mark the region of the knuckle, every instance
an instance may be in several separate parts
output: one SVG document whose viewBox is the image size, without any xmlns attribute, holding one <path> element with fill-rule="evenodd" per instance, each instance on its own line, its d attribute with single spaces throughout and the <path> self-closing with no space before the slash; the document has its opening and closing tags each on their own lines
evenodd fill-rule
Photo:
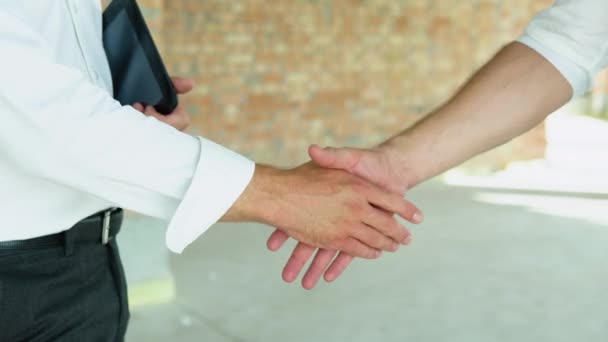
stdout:
<svg viewBox="0 0 608 342">
<path fill-rule="evenodd" d="M 363 258 L 368 259 L 372 258 L 374 249 L 368 247 L 362 244 L 356 243 L 353 241 L 349 241 L 348 246 L 350 250 L 349 254 Z"/>
<path fill-rule="evenodd" d="M 388 247 L 386 241 L 382 236 L 378 235 L 374 235 L 369 241 L 371 246 L 384 249 Z"/>
<path fill-rule="evenodd" d="M 348 244 L 346 240 L 347 239 L 338 239 L 340 240 L 335 240 L 329 247 L 328 249 L 341 250 L 348 248 Z"/>
<path fill-rule="evenodd" d="M 398 237 L 402 235 L 404 231 L 403 227 L 396 219 L 392 218 L 387 222 L 387 226 L 392 234 L 393 235 L 398 236 Z"/>
<path fill-rule="evenodd" d="M 368 211 L 367 212 L 367 218 L 374 221 L 378 221 L 382 223 L 386 223 L 385 220 L 386 215 L 381 209 L 374 207 L 370 206 Z"/>
<path fill-rule="evenodd" d="M 355 214 L 355 216 L 361 216 L 365 213 L 366 209 L 366 207 L 365 203 L 353 199 L 353 200 L 347 203 L 348 210 L 353 214 Z"/>
<path fill-rule="evenodd" d="M 404 200 L 402 200 L 399 206 L 400 209 L 403 214 L 408 216 L 408 217 L 412 215 L 414 211 L 413 207 L 406 201 Z"/>
</svg>

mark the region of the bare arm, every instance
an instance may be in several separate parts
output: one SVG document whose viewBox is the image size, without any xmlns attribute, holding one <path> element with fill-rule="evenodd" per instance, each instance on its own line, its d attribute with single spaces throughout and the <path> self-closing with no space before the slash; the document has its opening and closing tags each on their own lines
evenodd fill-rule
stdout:
<svg viewBox="0 0 608 342">
<path fill-rule="evenodd" d="M 313 160 L 322 167 L 343 169 L 373 182 L 392 191 L 403 194 L 408 189 L 481 153 L 504 143 L 536 126 L 555 110 L 567 102 L 573 96 L 572 88 L 566 78 L 548 61 L 532 49 L 523 44 L 515 42 L 508 45 L 481 69 L 448 101 L 416 124 L 374 149 L 343 149 L 311 147 L 310 153 Z M 304 288 L 312 289 L 325 271 L 325 281 L 333 281 L 343 272 L 352 260 L 352 256 L 342 253 L 329 265 L 336 253 L 329 250 L 319 250 L 302 281 Z M 289 282 L 295 280 L 308 259 L 314 254 L 316 248 L 301 242 L 296 247 L 283 272 L 283 278 Z M 276 230 L 267 242 L 270 250 L 278 250 L 288 237 L 284 232 Z M 416 223 L 422 220 L 420 216 L 412 220 Z"/>
<path fill-rule="evenodd" d="M 476 155 L 500 145 L 524 133 L 539 124 L 551 113 L 566 103 L 572 96 L 572 89 L 569 83 L 553 65 L 532 49 L 520 43 L 513 43 L 508 45 L 470 79 L 449 101 L 412 127 L 382 144 L 381 149 L 385 150 L 391 163 L 399 174 L 398 182 L 409 188 L 457 165 Z"/>
<path fill-rule="evenodd" d="M 312 147 L 309 152 L 313 161 L 324 167 L 343 169 L 367 179 L 383 187 L 402 194 L 408 189 L 480 153 L 502 144 L 534 127 L 548 115 L 574 96 L 582 94 L 588 90 L 595 75 L 608 65 L 608 3 L 604 0 L 556 0 L 551 7 L 539 12 L 527 27 L 519 43 L 510 43 L 478 72 L 447 102 L 415 125 L 376 148 L 368 149 L 340 149 Z M 327 267 L 335 254 L 322 250 L 317 253 L 303 280 L 303 285 L 311 289 L 324 271 L 327 282 L 336 279 L 353 259 L 343 252 Z M 299 243 L 282 273 L 288 282 L 294 280 L 305 263 L 292 260 L 307 260 L 315 250 Z M 269 249 L 278 249 L 286 238 L 282 232 L 277 231 L 268 240 Z"/>
</svg>

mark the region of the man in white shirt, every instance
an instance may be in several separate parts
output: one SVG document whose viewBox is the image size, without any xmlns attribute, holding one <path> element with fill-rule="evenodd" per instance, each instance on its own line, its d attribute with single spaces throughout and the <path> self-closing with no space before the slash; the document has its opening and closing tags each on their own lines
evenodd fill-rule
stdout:
<svg viewBox="0 0 608 342">
<path fill-rule="evenodd" d="M 608 0 L 556 0 L 552 7 L 539 13 L 529 25 L 520 39 L 506 46 L 480 70 L 449 100 L 418 123 L 373 149 L 322 149 L 313 145 L 309 151 L 312 159 L 321 166 L 346 170 L 400 194 L 422 182 L 451 168 L 474 156 L 504 143 L 538 125 L 550 114 L 574 97 L 583 94 L 592 86 L 595 75 L 608 65 Z M 304 288 L 312 288 L 323 274 L 326 281 L 334 281 L 354 258 L 343 252 L 334 259 L 336 252 L 328 250 L 318 250 L 302 281 Z M 294 281 L 309 258 L 313 256 L 316 249 L 299 242 L 283 272 L 283 278 L 289 282 Z M 288 236 L 277 229 L 270 238 L 267 246 L 273 250 L 279 249 Z"/>
<path fill-rule="evenodd" d="M 115 240 L 122 218 L 120 207 L 170 221 L 166 237 L 169 249 L 179 253 L 216 221 L 255 221 L 280 227 L 291 236 L 309 245 L 340 250 L 365 258 L 378 258 L 382 251 L 394 251 L 409 241 L 409 232 L 393 217 L 393 213 L 413 222 L 421 222 L 421 213 L 401 196 L 341 170 L 331 170 L 308 164 L 289 170 L 258 165 L 235 153 L 203 138 L 190 136 L 130 106 L 122 106 L 112 98 L 112 82 L 101 37 L 101 5 L 99 0 L 0 0 L 0 173 L 0 341 L 119 341 L 123 339 L 128 319 L 125 282 Z M 165 120 L 183 129 L 181 109 Z M 178 80 L 176 84 L 184 93 L 190 86 Z"/>
</svg>

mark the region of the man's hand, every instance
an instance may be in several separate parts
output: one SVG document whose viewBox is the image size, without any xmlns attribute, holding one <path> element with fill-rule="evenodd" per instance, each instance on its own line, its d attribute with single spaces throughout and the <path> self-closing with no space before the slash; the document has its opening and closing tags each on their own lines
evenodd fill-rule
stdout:
<svg viewBox="0 0 608 342">
<path fill-rule="evenodd" d="M 291 170 L 279 170 L 262 166 L 257 167 L 252 181 L 222 220 L 227 221 L 252 221 L 266 223 L 280 228 L 288 235 L 308 245 L 333 250 L 341 250 L 355 256 L 371 259 L 379 257 L 382 251 L 395 251 L 410 240 L 410 233 L 393 217 L 393 213 L 410 220 L 420 213 L 418 209 L 401 196 L 383 189 L 347 172 L 322 168 L 309 163 Z"/>
<path fill-rule="evenodd" d="M 373 183 L 402 196 L 406 193 L 408 181 L 405 174 L 401 174 L 391 162 L 396 159 L 389 157 L 390 149 L 386 147 L 373 149 L 333 148 L 322 149 L 314 144 L 309 149 L 309 155 L 316 164 L 322 167 L 336 169 L 341 169 L 368 180 Z M 302 280 L 302 286 L 307 289 L 312 289 L 323 274 L 326 281 L 330 282 L 338 278 L 353 260 L 352 256 L 346 253 L 325 249 L 319 249 Z M 294 249 L 290 258 L 283 271 L 283 279 L 288 282 L 293 282 L 297 277 L 306 263 L 310 259 L 317 249 L 300 241 Z M 268 248 L 273 251 L 280 249 L 289 237 L 285 232 L 277 228 L 269 238 L 267 244 Z M 422 214 L 418 212 L 415 216 L 411 217 L 410 221 L 414 223 L 422 222 Z"/>
<path fill-rule="evenodd" d="M 551 113 L 567 102 L 573 96 L 573 89 L 568 81 L 553 64 L 533 49 L 521 43 L 515 42 L 506 46 L 488 63 L 482 68 L 449 100 L 414 125 L 382 144 L 380 149 L 369 150 L 343 149 L 337 150 L 312 148 L 311 157 L 321 166 L 342 168 L 395 191 L 403 191 L 435 176 L 481 153 L 504 143 L 536 126 Z M 350 261 L 341 255 L 327 271 L 325 280 L 332 280 Z M 268 246 L 277 249 L 285 235 L 274 233 Z M 320 266 L 314 265 L 313 276 L 319 277 L 330 258 L 325 256 Z M 295 267 L 293 262 L 285 267 L 288 274 L 297 273 L 303 266 Z"/>
<path fill-rule="evenodd" d="M 312 145 L 309 149 L 309 154 L 313 162 L 322 167 L 327 168 L 344 170 L 369 181 L 381 187 L 398 194 L 404 195 L 408 188 L 408 175 L 400 169 L 400 165 L 395 165 L 396 157 L 391 154 L 391 150 L 388 145 L 370 149 L 342 148 L 333 148 L 329 147 L 323 149 L 316 145 Z"/>
<path fill-rule="evenodd" d="M 181 131 L 185 131 L 189 126 L 191 121 L 189 114 L 181 104 L 178 105 L 174 111 L 168 115 L 162 115 L 155 110 L 153 106 L 145 106 L 140 103 L 135 103 L 132 107 L 148 116 L 153 117 Z M 194 87 L 194 80 L 176 77 L 173 77 L 172 80 L 176 90 L 179 95 L 184 95 L 191 91 Z"/>
</svg>

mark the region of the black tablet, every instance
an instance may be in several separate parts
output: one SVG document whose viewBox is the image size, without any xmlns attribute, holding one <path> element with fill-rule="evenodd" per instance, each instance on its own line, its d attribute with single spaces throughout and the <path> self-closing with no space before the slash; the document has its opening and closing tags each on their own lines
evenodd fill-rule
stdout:
<svg viewBox="0 0 608 342">
<path fill-rule="evenodd" d="M 131 105 L 137 102 L 154 106 L 159 113 L 169 114 L 176 108 L 178 103 L 176 91 L 166 69 L 139 8 L 135 0 L 113 0 L 103 13 L 103 43 L 112 74 L 114 91 L 114 96 L 122 105 Z"/>
</svg>

